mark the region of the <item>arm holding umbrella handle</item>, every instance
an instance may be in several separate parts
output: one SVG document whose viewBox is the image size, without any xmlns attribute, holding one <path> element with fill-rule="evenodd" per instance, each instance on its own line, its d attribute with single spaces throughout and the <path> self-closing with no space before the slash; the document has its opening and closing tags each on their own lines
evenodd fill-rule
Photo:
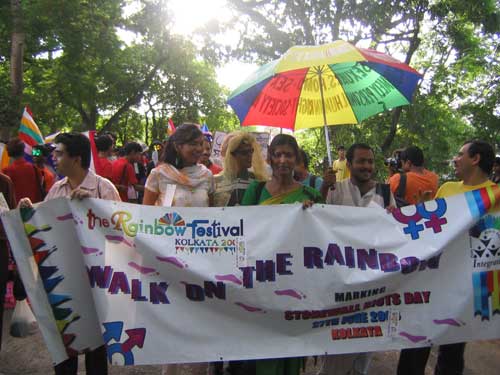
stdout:
<svg viewBox="0 0 500 375">
<path fill-rule="evenodd" d="M 323 182 L 321 186 L 320 191 L 324 199 L 325 198 L 326 199 L 327 194 L 330 189 L 333 190 L 335 189 L 336 177 L 336 171 L 331 168 L 327 168 L 324 172 L 323 177 Z"/>
</svg>

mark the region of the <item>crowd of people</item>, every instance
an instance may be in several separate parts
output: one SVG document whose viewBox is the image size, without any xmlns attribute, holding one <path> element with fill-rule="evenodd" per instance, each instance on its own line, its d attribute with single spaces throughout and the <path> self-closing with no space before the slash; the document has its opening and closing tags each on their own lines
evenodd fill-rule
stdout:
<svg viewBox="0 0 500 375">
<path fill-rule="evenodd" d="M 386 184 L 375 180 L 375 157 L 373 148 L 363 143 L 355 143 L 346 149 L 342 146 L 338 147 L 338 159 L 319 176 L 309 173 L 310 159 L 292 135 L 278 134 L 270 142 L 266 161 L 258 143 L 251 133 L 239 131 L 227 135 L 222 146 L 223 165 L 219 166 L 210 159 L 211 149 L 210 138 L 195 124 L 183 124 L 163 143 L 156 141 L 148 148 L 136 142 L 127 143 L 116 156 L 114 136 L 105 133 L 94 139 L 99 156 L 93 161 L 95 172 L 91 170 L 91 146 L 87 137 L 78 133 L 62 133 L 55 138 L 54 145 L 43 145 L 33 149 L 33 163 L 26 161 L 23 142 L 16 138 L 8 143 L 7 148 L 12 164 L 0 172 L 0 190 L 9 209 L 61 197 L 81 199 L 89 197 L 149 205 L 176 207 L 214 207 L 300 203 L 306 208 L 315 203 L 387 209 L 415 204 L 439 197 L 444 197 L 499 183 L 500 177 L 500 157 L 496 157 L 492 146 L 481 140 L 466 141 L 453 159 L 457 181 L 444 183 L 439 188 L 438 175 L 426 169 L 423 151 L 415 146 L 407 147 L 386 163 L 393 170 Z M 179 374 L 187 369 L 190 373 L 248 375 L 299 375 L 303 366 L 303 358 L 286 358 L 191 365 L 167 365 L 163 371 L 168 375 Z M 372 353 L 354 353 L 324 357 L 321 374 L 367 374 L 369 369 Z M 464 367 L 464 343 L 440 346 L 436 374 L 462 374 Z M 397 373 L 401 375 L 424 375 L 430 348 L 404 349 L 400 357 Z M 85 354 L 87 374 L 107 374 L 107 358 L 105 345 Z M 0 229 L 0 301 L 4 297 L 7 278 L 8 251 L 5 233 Z M 73 357 L 54 367 L 56 374 L 77 374 L 77 358 Z M 15 297 L 19 300 L 26 298 L 20 279 L 16 277 Z M 52 154 L 56 174 L 48 168 L 47 159 Z M 4 307 L 0 302 L 0 327 Z"/>
</svg>

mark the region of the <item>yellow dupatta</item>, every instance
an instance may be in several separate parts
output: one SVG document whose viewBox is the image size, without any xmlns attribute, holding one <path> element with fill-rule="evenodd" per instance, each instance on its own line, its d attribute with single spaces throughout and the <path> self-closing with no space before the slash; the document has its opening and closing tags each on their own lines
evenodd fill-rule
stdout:
<svg viewBox="0 0 500 375">
<path fill-rule="evenodd" d="M 303 190 L 303 186 L 300 186 L 295 189 L 291 191 L 279 194 L 271 197 L 259 203 L 259 205 L 274 205 L 278 204 L 289 203 L 302 202 L 304 197 Z"/>
</svg>

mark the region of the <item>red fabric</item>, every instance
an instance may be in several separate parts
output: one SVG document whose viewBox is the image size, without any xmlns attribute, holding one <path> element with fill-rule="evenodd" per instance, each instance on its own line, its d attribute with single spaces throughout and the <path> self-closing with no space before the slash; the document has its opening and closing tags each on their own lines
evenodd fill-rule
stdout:
<svg viewBox="0 0 500 375">
<path fill-rule="evenodd" d="M 21 198 L 28 197 L 34 203 L 42 201 L 40 185 L 42 176 L 38 175 L 38 180 L 35 174 L 39 172 L 32 164 L 28 163 L 25 159 L 21 158 L 16 160 L 9 166 L 3 169 L 2 172 L 10 177 L 14 185 L 16 204 L 18 203 Z"/>
<path fill-rule="evenodd" d="M 358 51 L 369 61 L 386 65 L 391 66 L 398 69 L 410 72 L 421 75 L 419 72 L 412 68 L 408 65 L 401 62 L 383 53 L 372 49 L 358 48 Z"/>
<path fill-rule="evenodd" d="M 89 131 L 84 133 L 85 134 L 86 134 L 89 139 L 89 140 L 91 147 L 91 165 L 93 164 L 94 168 L 94 172 L 99 175 L 102 173 L 102 167 L 100 163 L 100 160 L 98 156 L 98 152 L 97 148 L 95 144 L 95 135 L 96 131 Z"/>
<path fill-rule="evenodd" d="M 102 177 L 112 180 L 112 163 L 108 158 L 102 157 L 98 157 L 101 171 L 101 173 L 95 173 L 98 174 Z"/>
<path fill-rule="evenodd" d="M 47 167 L 45 167 L 41 169 L 37 167 L 41 174 L 43 174 L 44 188 L 46 193 L 47 193 L 55 182 L 55 174 L 50 171 Z"/>
<path fill-rule="evenodd" d="M 216 175 L 220 173 L 223 169 L 224 168 L 222 168 L 216 164 L 215 163 L 211 163 L 210 167 L 208 169 L 213 173 L 211 174 Z"/>
<path fill-rule="evenodd" d="M 127 159 L 122 157 L 116 160 L 112 164 L 112 182 L 116 185 L 120 185 L 126 187 L 132 185 L 139 184 L 138 183 L 133 166 Z M 128 202 L 127 190 L 118 188 L 119 193 L 122 201 L 124 202 Z"/>
<path fill-rule="evenodd" d="M 266 126 L 272 126 L 290 129 L 294 130 L 296 113 L 301 93 L 302 85 L 307 73 L 308 68 L 289 71 L 277 74 L 264 86 L 261 92 L 250 108 L 247 115 L 241 125 L 245 126 L 257 124 L 266 124 Z"/>
</svg>

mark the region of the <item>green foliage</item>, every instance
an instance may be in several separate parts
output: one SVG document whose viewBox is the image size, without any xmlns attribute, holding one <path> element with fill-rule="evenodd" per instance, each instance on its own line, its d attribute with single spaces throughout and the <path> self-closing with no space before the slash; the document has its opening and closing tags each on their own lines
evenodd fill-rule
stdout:
<svg viewBox="0 0 500 375">
<path fill-rule="evenodd" d="M 429 168 L 445 175 L 449 173 L 447 163 L 465 138 L 482 137 L 500 148 L 500 67 L 499 48 L 500 14 L 498 0 L 378 0 L 303 0 L 227 0 L 234 13 L 234 19 L 226 24 L 213 20 L 202 30 L 200 46 L 170 33 L 172 23 L 167 0 L 24 0 L 22 4 L 23 30 L 26 36 L 24 62 L 24 92 L 21 100 L 11 97 L 10 68 L 12 18 L 9 1 L 0 2 L 0 126 L 9 131 L 18 127 L 22 106 L 29 104 L 43 133 L 48 134 L 61 129 L 87 130 L 92 129 L 114 131 L 122 142 L 135 139 L 150 140 L 164 137 L 168 117 L 177 125 L 185 121 L 206 123 L 212 132 L 218 130 L 231 131 L 239 127 L 239 121 L 225 103 L 228 93 L 216 83 L 214 66 L 224 60 L 238 59 L 261 63 L 277 58 L 293 45 L 326 43 L 339 38 L 387 52 L 417 68 L 424 76 L 413 103 L 396 116 L 391 113 L 381 113 L 356 126 L 340 126 L 329 128 L 332 150 L 341 143 L 347 147 L 354 142 L 366 142 L 375 148 L 380 179 L 384 177 L 383 159 L 399 148 L 415 143 L 424 150 Z M 324 129 L 313 129 L 296 134 L 299 142 L 311 155 L 313 165 L 320 165 L 326 153 Z M 224 45 L 216 36 L 228 30 L 241 36 L 236 46 Z M 124 14 L 124 8 L 133 3 L 135 9 Z M 132 38 L 125 43 L 123 33 Z"/>
<path fill-rule="evenodd" d="M 157 136 L 164 131 L 167 117 L 173 116 L 177 123 L 184 120 L 197 121 L 202 114 L 214 125 L 221 120 L 223 126 L 234 123 L 233 117 L 227 110 L 223 93 L 216 81 L 214 68 L 211 63 L 200 60 L 199 53 L 192 43 L 169 32 L 171 25 L 166 1 L 160 0 L 135 1 L 136 9 L 131 15 L 124 15 L 123 8 L 131 1 L 111 0 L 85 1 L 40 0 L 23 2 L 23 13 L 26 42 L 23 104 L 29 104 L 41 129 L 44 134 L 66 127 L 76 130 L 98 129 L 115 131 L 124 139 L 146 138 L 146 118 L 150 113 L 143 114 L 141 119 L 137 118 L 144 109 L 144 102 L 148 103 L 149 110 L 157 111 L 157 121 L 147 131 L 155 130 Z M 0 39 L 7 42 L 0 45 L 0 70 L 7 73 L 9 69 L 9 51 L 10 30 L 8 5 L 1 5 L 6 12 L 1 14 Z M 122 39 L 124 31 L 133 39 L 125 43 Z M 9 97 L 8 92 L 2 92 L 2 103 Z M 13 122 L 18 122 L 20 114 L 16 114 Z"/>
<path fill-rule="evenodd" d="M 376 149 L 377 165 L 382 178 L 384 174 L 383 159 L 397 149 L 412 144 L 419 146 L 425 151 L 428 167 L 443 175 L 449 174 L 449 160 L 466 138 L 480 137 L 500 147 L 499 54 L 500 11 L 498 2 L 493 0 L 470 1 L 466 0 L 412 1 L 395 0 L 385 1 L 305 1 L 281 0 L 259 1 L 229 0 L 237 15 L 233 25 L 241 34 L 240 43 L 231 52 L 231 56 L 261 63 L 280 57 L 291 45 L 327 43 L 339 38 L 383 51 L 411 64 L 425 74 L 412 105 L 402 109 L 401 114 L 383 113 L 366 120 L 359 126 L 334 126 L 330 131 L 332 150 L 339 144 L 349 145 L 355 142 L 366 142 Z M 318 164 L 326 154 L 323 131 L 319 129 L 296 135 L 306 150 L 310 151 L 314 163 Z"/>
</svg>

